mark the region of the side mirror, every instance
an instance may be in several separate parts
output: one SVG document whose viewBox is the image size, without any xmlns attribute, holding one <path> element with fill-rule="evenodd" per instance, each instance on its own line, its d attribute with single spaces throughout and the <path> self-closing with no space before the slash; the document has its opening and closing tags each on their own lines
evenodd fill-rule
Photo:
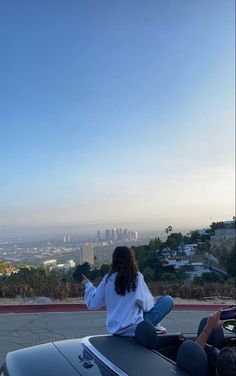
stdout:
<svg viewBox="0 0 236 376">
<path fill-rule="evenodd" d="M 223 325 L 224 329 L 225 329 L 231 332 L 236 333 L 236 320 L 228 320 L 224 322 Z"/>
</svg>

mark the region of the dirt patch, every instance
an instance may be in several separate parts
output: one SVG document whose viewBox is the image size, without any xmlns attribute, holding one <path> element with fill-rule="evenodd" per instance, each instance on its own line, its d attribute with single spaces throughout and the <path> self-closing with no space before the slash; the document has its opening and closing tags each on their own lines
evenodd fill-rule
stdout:
<svg viewBox="0 0 236 376">
<path fill-rule="evenodd" d="M 235 300 L 231 299 L 232 298 L 228 299 L 223 297 L 222 298 L 214 297 L 209 299 L 209 298 L 201 300 L 193 299 L 188 299 L 174 298 L 175 303 L 178 304 L 204 304 L 208 305 L 211 304 L 223 304 L 232 305 L 236 304 Z"/>
<path fill-rule="evenodd" d="M 222 297 L 211 297 L 213 298 L 208 298 L 201 300 L 192 299 L 188 299 L 174 298 L 175 304 L 207 304 L 205 305 L 214 304 L 224 304 L 231 305 L 236 304 L 235 300 Z M 34 298 L 25 298 L 25 299 L 18 297 L 14 298 L 0 298 L 0 305 L 11 305 L 38 304 L 35 300 Z M 84 300 L 80 298 L 70 298 L 62 300 L 56 299 L 52 299 L 50 304 L 84 304 Z"/>
<path fill-rule="evenodd" d="M 20 305 L 39 304 L 36 300 L 36 298 L 23 298 L 18 297 L 14 298 L 0 298 L 0 305 Z M 67 299 L 62 300 L 56 299 L 52 299 L 50 304 L 84 304 L 84 302 L 82 299 L 78 298 L 69 298 Z"/>
</svg>

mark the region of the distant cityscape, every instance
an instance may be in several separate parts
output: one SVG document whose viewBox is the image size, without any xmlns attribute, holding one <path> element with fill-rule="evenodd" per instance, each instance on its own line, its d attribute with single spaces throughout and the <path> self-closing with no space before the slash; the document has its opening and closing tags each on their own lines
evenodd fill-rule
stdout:
<svg viewBox="0 0 236 376">
<path fill-rule="evenodd" d="M 0 259 L 10 263 L 5 274 L 17 273 L 20 267 L 25 266 L 42 267 L 51 270 L 62 270 L 67 271 L 86 262 L 93 268 L 100 268 L 102 264 L 107 264 L 111 263 L 112 255 L 115 246 L 124 244 L 128 246 L 148 244 L 150 240 L 156 237 L 126 229 L 120 228 L 111 228 L 103 231 L 97 230 L 95 234 L 87 237 L 79 238 L 74 235 L 66 234 L 55 240 L 25 241 L 4 241 L 0 239 Z M 197 255 L 198 242 L 190 244 L 182 244 L 175 250 L 167 247 L 157 252 L 157 256 L 161 261 L 163 267 L 178 270 L 182 267 L 191 267 L 191 271 L 189 275 L 191 279 L 202 274 L 213 270 L 220 275 L 226 275 L 225 271 L 220 267 L 218 258 L 206 251 L 203 254 L 203 258 L 199 259 Z M 209 237 L 211 247 L 217 249 L 223 242 L 235 239 L 235 225 L 234 221 L 221 222 L 222 227 L 217 229 Z M 199 236 L 209 236 L 209 228 L 198 230 Z M 171 225 L 162 233 L 166 232 L 165 238 L 172 229 Z"/>
<path fill-rule="evenodd" d="M 45 267 L 51 269 L 63 269 L 68 270 L 75 267 L 78 264 L 82 264 L 86 262 L 95 267 L 100 267 L 102 264 L 111 262 L 111 257 L 115 246 L 124 243 L 129 246 L 143 242 L 148 241 L 149 237 L 142 235 L 137 231 L 131 231 L 127 229 L 117 228 L 114 228 L 103 231 L 97 230 L 96 235 L 79 238 L 78 236 L 67 234 L 54 240 L 26 241 L 22 240 L 18 241 L 6 240 L 0 240 L 0 259 L 14 264 Z M 12 268 L 10 268 L 9 273 L 12 272 Z"/>
</svg>

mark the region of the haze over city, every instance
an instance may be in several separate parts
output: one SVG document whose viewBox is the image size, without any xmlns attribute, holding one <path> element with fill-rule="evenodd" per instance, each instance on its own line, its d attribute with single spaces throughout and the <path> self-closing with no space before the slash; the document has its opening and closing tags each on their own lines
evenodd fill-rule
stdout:
<svg viewBox="0 0 236 376">
<path fill-rule="evenodd" d="M 58 1 L 33 2 L 29 0 L 0 2 L 1 69 L 0 74 L 0 142 L 0 233 L 16 228 L 81 225 L 98 229 L 121 224 L 145 229 L 162 228 L 170 224 L 177 228 L 188 228 L 208 225 L 213 221 L 233 219 L 235 204 L 234 166 L 235 80 L 234 0 L 173 1 L 169 0 L 129 1 Z"/>
</svg>

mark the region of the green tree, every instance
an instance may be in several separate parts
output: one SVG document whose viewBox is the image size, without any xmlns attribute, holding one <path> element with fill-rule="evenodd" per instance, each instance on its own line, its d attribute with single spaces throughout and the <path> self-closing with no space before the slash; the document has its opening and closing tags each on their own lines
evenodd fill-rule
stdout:
<svg viewBox="0 0 236 376">
<path fill-rule="evenodd" d="M 7 280 L 7 282 L 11 284 L 11 283 L 26 284 L 30 286 L 31 288 L 39 290 L 44 288 L 43 287 L 46 285 L 49 272 L 47 272 L 43 269 L 37 268 L 30 268 L 32 269 L 26 268 L 21 268 L 18 273 L 12 274 L 11 274 Z"/>
<path fill-rule="evenodd" d="M 222 265 L 225 267 L 228 274 L 233 277 L 236 277 L 236 245 L 234 245 L 231 249 L 231 250 L 227 252 L 226 249 L 222 254 L 220 260 Z"/>
<path fill-rule="evenodd" d="M 220 229 L 224 229 L 225 227 L 225 223 L 221 221 L 222 222 L 212 222 L 212 224 L 210 226 L 212 233 L 216 232 L 215 231 L 215 230 Z"/>
<path fill-rule="evenodd" d="M 176 272 L 175 270 L 176 279 L 181 280 L 185 280 L 188 274 L 189 271 L 190 273 L 193 269 L 194 268 L 190 265 L 185 265 L 181 266 Z"/>
<path fill-rule="evenodd" d="M 186 244 L 190 244 L 191 242 L 191 237 L 187 235 L 184 235 L 183 238 L 183 243 Z"/>
<path fill-rule="evenodd" d="M 100 270 L 100 276 L 102 277 L 106 275 L 108 272 L 109 274 L 110 266 L 109 264 L 102 264 Z"/>
<path fill-rule="evenodd" d="M 94 270 L 93 268 L 90 272 L 90 280 L 93 281 L 97 279 L 98 277 L 99 279 L 100 273 L 100 269 L 96 268 Z"/>
<path fill-rule="evenodd" d="M 150 240 L 149 243 L 148 247 L 149 247 L 150 250 L 159 250 L 161 246 L 162 242 L 159 237 L 155 237 L 155 238 Z"/>
<path fill-rule="evenodd" d="M 138 246 L 140 247 L 135 247 L 133 248 L 138 265 L 141 272 L 148 266 L 152 268 L 154 262 L 156 258 L 156 252 L 152 249 L 149 248 L 149 246 Z"/>
<path fill-rule="evenodd" d="M 150 250 L 155 250 L 156 249 L 155 246 L 155 240 L 153 239 L 152 238 L 149 242 L 148 246 Z"/>
<path fill-rule="evenodd" d="M 90 272 L 91 268 L 89 263 L 86 262 L 81 265 L 78 265 L 75 270 L 73 274 L 73 277 L 75 281 L 80 282 L 82 281 L 83 277 L 82 275 L 84 275 L 88 278 L 90 278 Z"/>
<path fill-rule="evenodd" d="M 203 257 L 205 253 L 205 252 L 209 252 L 210 250 L 210 246 L 211 246 L 209 241 L 207 240 L 204 242 L 198 243 L 197 249 L 198 253 L 202 255 Z"/>
<path fill-rule="evenodd" d="M 190 232 L 191 238 L 191 243 L 196 243 L 200 241 L 201 240 L 201 236 L 198 230 L 195 230 Z"/>
<path fill-rule="evenodd" d="M 154 280 L 158 280 L 163 269 L 161 265 L 160 261 L 157 257 L 157 251 L 153 249 L 148 246 L 138 246 L 140 247 L 135 247 L 133 248 L 136 258 L 139 269 L 143 274 L 145 269 L 145 268 L 149 268 L 153 271 L 152 277 Z M 157 244 L 159 241 L 157 237 L 157 239 Z"/>
<path fill-rule="evenodd" d="M 169 235 L 165 243 L 167 248 L 168 246 L 171 249 L 176 250 L 178 246 L 180 246 L 183 242 L 183 237 L 182 233 L 171 233 L 173 234 Z"/>
<path fill-rule="evenodd" d="M 176 281 L 176 275 L 173 273 L 163 273 L 160 278 L 160 280 L 165 281 L 170 281 L 168 282 Z"/>
<path fill-rule="evenodd" d="M 149 282 L 154 280 L 154 272 L 150 267 L 146 267 L 143 271 L 143 275 L 145 280 Z"/>
<path fill-rule="evenodd" d="M 201 240 L 199 241 L 204 242 L 208 241 L 209 243 L 210 239 L 210 236 L 212 236 L 208 233 L 209 234 L 205 234 L 201 235 Z"/>
<path fill-rule="evenodd" d="M 165 231 L 168 236 L 168 233 L 171 233 L 173 230 L 172 226 L 170 224 L 165 230 Z"/>
</svg>

